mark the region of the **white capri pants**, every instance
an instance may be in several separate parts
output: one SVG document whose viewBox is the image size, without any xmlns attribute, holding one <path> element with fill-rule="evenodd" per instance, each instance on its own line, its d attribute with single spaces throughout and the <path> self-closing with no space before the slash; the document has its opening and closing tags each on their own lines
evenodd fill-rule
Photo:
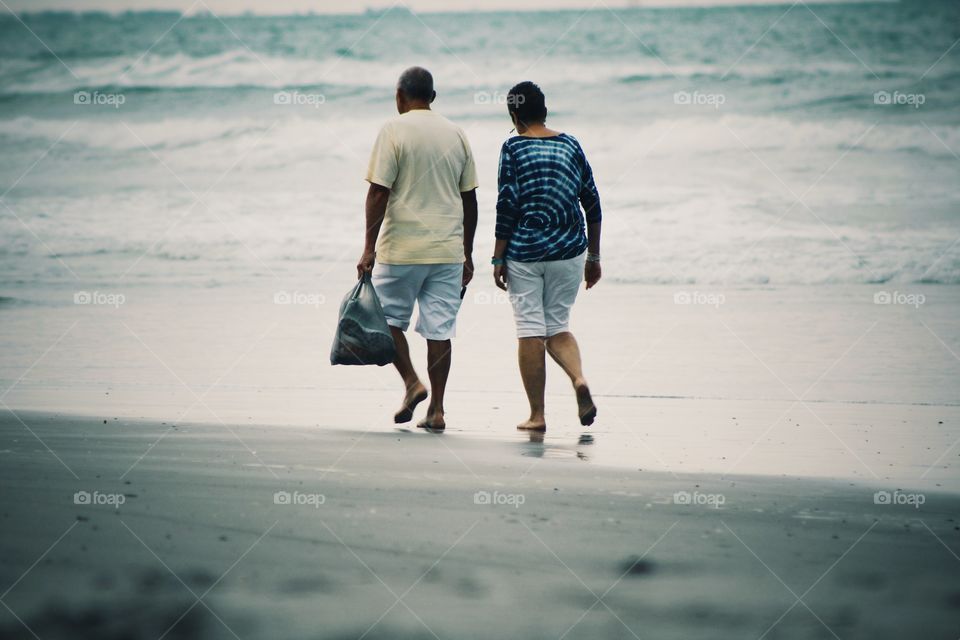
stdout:
<svg viewBox="0 0 960 640">
<path fill-rule="evenodd" d="M 506 260 L 507 282 L 509 297 L 513 306 L 518 338 L 549 337 L 568 331 L 570 313 L 583 279 L 586 253 L 570 259 L 536 262 L 519 262 L 511 260 Z"/>
<path fill-rule="evenodd" d="M 418 307 L 418 316 L 416 331 L 428 340 L 443 341 L 455 337 L 456 318 L 461 305 L 460 293 L 462 284 L 463 264 L 406 264 L 402 265 L 377 263 L 374 268 L 372 279 L 383 309 L 388 325 L 406 331 L 409 325 L 415 301 Z"/>
</svg>

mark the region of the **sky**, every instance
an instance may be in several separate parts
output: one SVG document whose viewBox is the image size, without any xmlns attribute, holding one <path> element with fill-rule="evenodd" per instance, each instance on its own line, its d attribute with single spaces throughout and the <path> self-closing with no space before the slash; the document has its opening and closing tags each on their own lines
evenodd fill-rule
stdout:
<svg viewBox="0 0 960 640">
<path fill-rule="evenodd" d="M 180 12 L 203 10 L 204 6 L 215 13 L 227 15 L 249 12 L 260 14 L 284 14 L 313 12 L 320 13 L 359 13 L 368 9 L 389 8 L 395 4 L 395 0 L 4 0 L 3 4 L 15 11 L 66 10 L 98 10 L 115 11 L 161 9 L 175 10 Z M 444 11 L 567 9 L 584 9 L 592 6 L 618 8 L 632 6 L 701 6 L 705 5 L 775 3 L 770 0 L 400 0 L 402 4 L 417 12 Z M 0 4 L 0 12 L 7 11 Z"/>
</svg>

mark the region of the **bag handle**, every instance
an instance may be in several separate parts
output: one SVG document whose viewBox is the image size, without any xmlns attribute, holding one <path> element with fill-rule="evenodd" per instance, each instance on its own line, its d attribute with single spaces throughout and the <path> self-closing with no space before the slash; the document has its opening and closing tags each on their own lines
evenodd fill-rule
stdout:
<svg viewBox="0 0 960 640">
<path fill-rule="evenodd" d="M 371 273 L 364 271 L 361 278 L 360 278 L 355 286 L 351 295 L 351 299 L 357 299 L 364 286 L 371 284 Z"/>
</svg>

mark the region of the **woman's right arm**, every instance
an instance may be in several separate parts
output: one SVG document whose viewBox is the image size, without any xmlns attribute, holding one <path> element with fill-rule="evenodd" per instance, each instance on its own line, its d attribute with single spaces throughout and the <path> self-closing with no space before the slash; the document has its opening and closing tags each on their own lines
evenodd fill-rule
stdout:
<svg viewBox="0 0 960 640">
<path fill-rule="evenodd" d="M 599 194 L 594 179 L 591 166 L 581 148 L 583 166 L 581 190 L 579 196 L 580 202 L 584 209 L 586 221 L 588 246 L 588 259 L 585 266 L 586 289 L 590 289 L 599 281 L 602 275 L 600 260 L 600 251 L 602 216 Z"/>
<path fill-rule="evenodd" d="M 592 288 L 600 279 L 602 275 L 601 263 L 599 259 L 600 251 L 601 222 L 598 221 L 587 225 L 588 250 L 588 257 L 592 258 L 585 263 L 584 274 L 587 289 Z M 597 259 L 593 260 L 594 255 Z"/>
</svg>

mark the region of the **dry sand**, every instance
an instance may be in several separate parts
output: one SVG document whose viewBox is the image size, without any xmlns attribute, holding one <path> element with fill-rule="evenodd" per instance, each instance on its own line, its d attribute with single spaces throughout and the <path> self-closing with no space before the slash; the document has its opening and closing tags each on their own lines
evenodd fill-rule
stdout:
<svg viewBox="0 0 960 640">
<path fill-rule="evenodd" d="M 439 436 L 378 427 L 368 432 L 295 427 L 287 428 L 90 419 L 28 412 L 0 414 L 0 515 L 4 527 L 0 542 L 0 636 L 6 638 L 81 639 L 236 638 L 246 639 L 381 638 L 956 638 L 960 629 L 960 585 L 956 582 L 960 545 L 960 496 L 925 491 L 922 505 L 875 503 L 874 487 L 850 482 L 753 476 L 716 479 L 602 466 L 588 461 L 592 445 L 586 436 L 530 442 L 470 438 L 452 432 Z M 92 504 L 76 504 L 75 492 L 89 492 Z M 916 494 L 901 492 L 892 501 L 906 501 Z"/>
</svg>

